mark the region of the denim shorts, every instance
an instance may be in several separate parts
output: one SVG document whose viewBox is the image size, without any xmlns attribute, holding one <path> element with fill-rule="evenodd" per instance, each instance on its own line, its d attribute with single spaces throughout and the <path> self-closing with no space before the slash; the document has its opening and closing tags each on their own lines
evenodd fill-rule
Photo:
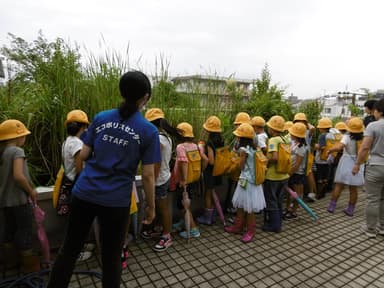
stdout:
<svg viewBox="0 0 384 288">
<path fill-rule="evenodd" d="M 168 190 L 170 181 L 168 180 L 167 182 L 161 185 L 155 187 L 155 199 L 158 200 L 164 199 L 166 198 L 168 194 Z"/>
</svg>

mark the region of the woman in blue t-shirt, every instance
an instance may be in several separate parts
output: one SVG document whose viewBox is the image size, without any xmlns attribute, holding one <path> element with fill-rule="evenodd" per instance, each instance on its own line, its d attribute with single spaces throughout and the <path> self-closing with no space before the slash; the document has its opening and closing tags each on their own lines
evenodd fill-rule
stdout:
<svg viewBox="0 0 384 288">
<path fill-rule="evenodd" d="M 74 186 L 72 192 L 71 212 L 69 216 L 65 239 L 51 272 L 48 287 L 67 287 L 78 255 L 81 249 L 96 216 L 99 222 L 102 242 L 102 270 L 103 276 L 102 283 L 103 287 L 120 287 L 121 271 L 120 256 L 129 216 L 132 185 L 135 180 L 137 169 L 140 162 L 142 167 L 142 182 L 146 197 L 146 217 L 143 223 L 150 224 L 155 216 L 154 192 L 155 182 L 154 165 L 161 161 L 158 131 L 155 126 L 147 121 L 140 112 L 151 96 L 151 84 L 146 75 L 138 71 L 129 71 L 122 76 L 119 83 L 120 93 L 125 100 L 118 109 L 103 111 L 96 115 L 88 129 L 81 137 L 84 144 L 80 156 L 86 164 Z"/>
</svg>

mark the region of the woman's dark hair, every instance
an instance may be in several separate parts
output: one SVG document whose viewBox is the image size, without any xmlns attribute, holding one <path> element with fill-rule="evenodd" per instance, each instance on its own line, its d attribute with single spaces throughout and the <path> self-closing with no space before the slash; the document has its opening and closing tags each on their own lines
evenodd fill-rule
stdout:
<svg viewBox="0 0 384 288">
<path fill-rule="evenodd" d="M 153 124 L 158 128 L 159 128 L 165 131 L 169 136 L 177 138 L 180 138 L 180 133 L 179 135 L 178 129 L 169 124 L 167 120 L 163 118 L 159 118 L 151 122 Z"/>
<path fill-rule="evenodd" d="M 380 115 L 383 116 L 384 116 L 384 98 L 381 99 L 374 104 L 373 109 L 382 114 Z"/>
<path fill-rule="evenodd" d="M 161 130 L 163 130 L 173 139 L 174 143 L 180 143 L 182 140 L 183 139 L 181 135 L 180 134 L 178 129 L 169 124 L 167 120 L 163 118 L 160 118 L 153 121 L 151 121 L 151 123 Z"/>
<path fill-rule="evenodd" d="M 253 148 L 254 149 L 256 149 L 253 139 L 241 137 L 239 137 L 239 143 L 238 147 L 241 148 L 239 147 L 244 147 L 249 146 Z"/>
<path fill-rule="evenodd" d="M 129 71 L 123 75 L 120 79 L 119 85 L 120 95 L 124 98 L 124 102 L 120 105 L 119 110 L 120 116 L 124 119 L 128 118 L 138 110 L 137 100 L 142 98 L 148 94 L 148 101 L 151 96 L 151 84 L 147 76 L 143 73 L 139 71 Z"/>
<path fill-rule="evenodd" d="M 76 136 L 76 135 L 80 130 L 82 127 L 86 127 L 87 125 L 83 123 L 77 122 L 69 122 L 71 123 L 67 123 L 67 128 L 66 126 L 67 134 L 71 136 Z"/>
<path fill-rule="evenodd" d="M 214 148 L 224 147 L 224 140 L 220 132 L 209 132 L 208 141 L 208 142 L 212 144 Z"/>
<path fill-rule="evenodd" d="M 363 132 L 357 133 L 353 133 L 349 132 L 350 136 L 351 139 L 357 141 L 362 140 L 363 138 Z"/>
</svg>

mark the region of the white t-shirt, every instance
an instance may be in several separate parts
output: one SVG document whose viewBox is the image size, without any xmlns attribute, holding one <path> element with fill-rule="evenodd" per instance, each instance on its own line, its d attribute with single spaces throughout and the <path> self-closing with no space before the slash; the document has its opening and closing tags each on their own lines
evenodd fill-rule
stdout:
<svg viewBox="0 0 384 288">
<path fill-rule="evenodd" d="M 263 133 L 257 134 L 257 141 L 258 147 L 260 147 L 262 149 L 267 147 L 266 145 L 268 138 L 267 134 L 265 132 L 261 132 Z"/>
<path fill-rule="evenodd" d="M 169 164 L 171 159 L 172 149 L 172 142 L 171 138 L 162 134 L 159 134 L 160 144 L 161 158 L 161 162 L 159 175 L 157 179 L 156 180 L 156 186 L 159 186 L 165 183 L 170 179 L 171 175 Z"/>
<path fill-rule="evenodd" d="M 76 176 L 76 170 L 75 155 L 82 149 L 83 143 L 78 137 L 74 136 L 68 136 L 63 144 L 62 149 L 62 154 L 64 166 L 65 175 L 69 180 L 74 181 L 74 180 Z"/>
<path fill-rule="evenodd" d="M 352 156 L 356 156 L 358 151 L 357 150 L 357 145 L 356 141 L 351 139 L 349 134 L 348 133 L 342 136 L 341 143 L 345 145 L 343 150 L 343 154 L 347 154 Z"/>
<path fill-rule="evenodd" d="M 306 147 L 302 145 L 300 148 L 298 143 L 292 143 L 291 148 L 291 153 L 292 165 L 293 167 L 296 163 L 297 156 L 299 156 L 303 157 L 302 161 L 299 167 L 299 168 L 295 174 L 299 174 L 302 175 L 305 173 L 306 157 Z"/>
</svg>

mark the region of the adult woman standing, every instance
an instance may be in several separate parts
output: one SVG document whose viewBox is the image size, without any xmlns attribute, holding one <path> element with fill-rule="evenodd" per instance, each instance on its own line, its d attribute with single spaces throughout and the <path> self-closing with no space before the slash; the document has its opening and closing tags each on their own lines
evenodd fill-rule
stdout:
<svg viewBox="0 0 384 288">
<path fill-rule="evenodd" d="M 366 225 L 363 225 L 362 229 L 368 238 L 375 238 L 377 233 L 384 236 L 384 151 L 384 98 L 374 104 L 373 110 L 373 115 L 377 121 L 371 122 L 366 128 L 364 132 L 364 136 L 355 164 L 352 169 L 352 174 L 354 175 L 358 173 L 360 169 L 360 165 L 363 164 L 368 153 L 370 153 L 370 157 L 366 166 L 365 177 L 365 188 L 367 193 L 366 200 L 366 208 L 365 212 L 366 216 Z"/>
<path fill-rule="evenodd" d="M 161 161 L 158 130 L 143 117 L 140 112 L 151 96 L 151 84 L 146 75 L 138 71 L 129 71 L 122 76 L 119 83 L 120 93 L 125 100 L 118 109 L 107 110 L 96 115 L 88 130 L 84 133 L 82 139 L 84 143 L 80 156 L 86 163 L 72 191 L 73 195 L 66 236 L 52 270 L 49 281 L 48 287 L 67 287 L 73 270 L 76 259 L 81 250 L 90 228 L 95 217 L 98 217 L 101 232 L 102 246 L 102 264 L 103 276 L 102 283 L 103 287 L 120 287 L 121 269 L 120 256 L 129 215 L 132 186 L 140 160 L 142 164 L 142 180 L 147 202 L 145 225 L 151 223 L 155 215 L 154 194 L 155 181 L 154 164 Z"/>
</svg>

